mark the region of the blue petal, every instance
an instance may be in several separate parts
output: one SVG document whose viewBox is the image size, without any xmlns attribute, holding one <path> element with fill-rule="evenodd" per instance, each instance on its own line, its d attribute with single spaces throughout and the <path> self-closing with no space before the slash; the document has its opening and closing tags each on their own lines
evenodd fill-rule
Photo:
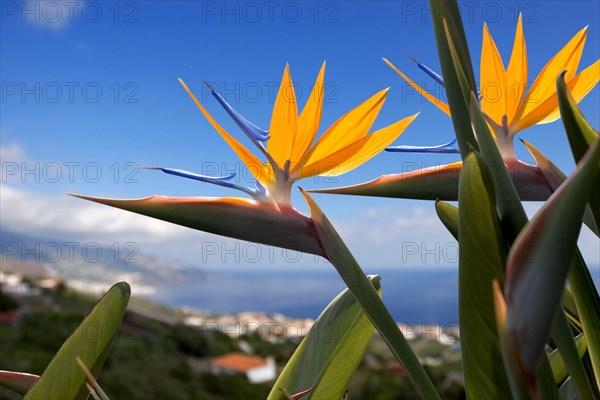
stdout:
<svg viewBox="0 0 600 400">
<path fill-rule="evenodd" d="M 255 182 L 255 192 L 264 196 L 265 197 L 267 197 L 267 191 L 265 187 L 257 180 Z"/>
<path fill-rule="evenodd" d="M 438 83 L 442 86 L 445 87 L 445 85 L 442 77 L 437 73 L 427 66 L 423 64 L 418 62 L 417 60 L 412 57 L 408 55 L 406 55 L 409 59 L 416 63 L 418 67 L 426 73 Z M 477 91 L 478 100 L 481 100 L 482 98 L 480 91 Z"/>
<path fill-rule="evenodd" d="M 454 154 L 459 153 L 458 149 L 453 146 L 456 144 L 456 139 L 455 139 L 445 144 L 434 146 L 408 146 L 410 145 L 387 147 L 385 150 L 389 152 L 396 152 L 419 153 L 423 153 Z"/>
<path fill-rule="evenodd" d="M 212 177 L 198 174 L 179 169 L 165 168 L 160 167 L 156 168 L 147 168 L 150 169 L 155 169 L 160 170 L 168 174 L 174 175 L 186 178 L 200 181 L 205 182 L 217 184 L 231 184 L 229 181 L 235 177 L 235 173 L 220 177 Z"/>
<path fill-rule="evenodd" d="M 266 191 L 262 192 L 256 189 L 248 188 L 229 182 L 235 177 L 235 173 L 220 177 L 213 177 L 202 175 L 179 169 L 156 167 L 144 168 L 144 169 L 159 170 L 165 173 L 190 179 L 213 184 L 220 186 L 236 189 L 246 193 L 258 200 L 264 199 L 266 196 Z"/>
<path fill-rule="evenodd" d="M 409 59 L 416 63 L 418 67 L 426 73 L 438 83 L 442 86 L 445 86 L 443 79 L 440 75 L 427 66 L 423 64 L 422 64 L 412 57 L 408 55 L 406 55 Z"/>
<path fill-rule="evenodd" d="M 208 87 L 211 91 L 211 93 L 235 122 L 242 131 L 257 145 L 264 146 L 263 143 L 269 139 L 269 133 L 247 120 L 231 107 L 209 84 L 205 82 Z"/>
</svg>

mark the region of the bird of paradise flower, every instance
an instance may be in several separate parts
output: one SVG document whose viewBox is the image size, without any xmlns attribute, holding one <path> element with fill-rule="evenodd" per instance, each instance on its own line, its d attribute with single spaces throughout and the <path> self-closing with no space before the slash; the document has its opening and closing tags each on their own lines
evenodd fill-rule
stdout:
<svg viewBox="0 0 600 400">
<path fill-rule="evenodd" d="M 226 131 L 209 113 L 184 82 L 180 82 L 205 117 L 239 157 L 256 178 L 255 188 L 243 187 L 232 182 L 234 175 L 219 177 L 210 177 L 172 168 L 152 168 L 174 175 L 236 189 L 249 195 L 253 198 L 229 197 L 224 198 L 190 197 L 174 198 L 159 196 L 130 200 L 110 199 L 76 195 L 78 197 L 200 230 L 240 239 L 323 255 L 323 250 L 314 235 L 314 227 L 311 220 L 293 208 L 290 199 L 292 185 L 296 180 L 318 175 L 338 175 L 351 171 L 366 162 L 392 143 L 412 122 L 418 114 L 407 117 L 369 134 L 370 130 L 386 99 L 388 88 L 380 91 L 341 117 L 315 141 L 321 120 L 324 94 L 325 62 L 320 70 L 311 94 L 300 115 L 289 69 L 286 65 L 274 105 L 269 130 L 263 130 L 240 115 L 210 86 L 211 93 L 265 158 L 265 163 Z"/>
<path fill-rule="evenodd" d="M 527 89 L 528 71 L 528 60 L 522 19 L 519 15 L 511 57 L 506 69 L 488 27 L 484 23 L 480 68 L 480 99 L 481 107 L 509 173 L 522 200 L 545 201 L 557 187 L 556 183 L 565 180 L 556 175 L 557 168 L 549 162 L 542 153 L 529 143 L 523 141 L 538 165 L 534 166 L 518 160 L 515 154 L 513 142 L 516 133 L 533 125 L 553 122 L 560 117 L 556 92 L 556 77 L 566 69 L 565 80 L 575 100 L 579 102 L 594 88 L 600 78 L 600 59 L 577 74 L 587 35 L 587 27 L 577 32 L 562 49 L 552 57 L 537 76 L 531 86 Z M 310 190 L 314 192 L 325 193 L 427 199 L 456 200 L 458 195 L 458 180 L 462 163 L 457 162 L 444 165 L 401 174 L 386 175 L 366 183 L 340 188 Z M 446 114 L 450 115 L 450 107 L 418 85 L 388 60 L 383 60 L 400 75 L 418 92 Z M 440 146 L 400 146 L 388 148 L 387 151 L 404 152 L 429 152 L 446 153 L 459 152 L 450 143 Z M 443 79 L 427 66 L 412 59 L 426 73 L 443 86 Z"/>
</svg>

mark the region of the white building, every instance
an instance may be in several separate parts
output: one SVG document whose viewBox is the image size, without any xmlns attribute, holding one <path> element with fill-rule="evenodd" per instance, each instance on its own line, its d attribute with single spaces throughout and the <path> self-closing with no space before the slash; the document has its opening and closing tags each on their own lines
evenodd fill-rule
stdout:
<svg viewBox="0 0 600 400">
<path fill-rule="evenodd" d="M 276 378 L 276 370 L 275 363 L 272 357 L 265 359 L 248 355 L 241 353 L 232 353 L 216 358 L 210 361 L 211 372 L 214 374 L 243 374 L 247 376 L 248 380 L 252 383 L 260 383 L 270 381 Z"/>
</svg>

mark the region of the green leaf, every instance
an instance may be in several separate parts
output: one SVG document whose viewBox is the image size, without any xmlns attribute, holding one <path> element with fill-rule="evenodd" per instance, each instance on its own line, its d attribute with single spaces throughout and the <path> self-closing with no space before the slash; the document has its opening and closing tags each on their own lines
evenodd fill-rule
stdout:
<svg viewBox="0 0 600 400">
<path fill-rule="evenodd" d="M 102 298 L 80 325 L 62 346 L 39 379 L 26 394 L 25 399 L 69 400 L 74 399 L 84 399 L 88 397 L 89 391 L 86 387 L 86 375 L 76 362 L 76 358 L 80 357 L 83 362 L 90 367 L 90 371 L 94 376 L 98 375 L 118 330 L 126 309 L 130 295 L 130 286 L 123 281 L 114 285 Z"/>
<path fill-rule="evenodd" d="M 440 202 L 436 202 L 436 208 L 438 215 L 444 224 L 458 241 L 458 208 L 446 203 Z M 549 357 L 550 364 L 556 383 L 562 382 L 567 375 L 567 370 L 557 348 Z M 578 378 L 586 387 L 582 392 L 587 394 L 590 398 L 592 392 L 589 386 L 589 381 L 586 376 L 582 374 L 583 368 L 579 359 L 575 360 L 570 359 L 570 369 L 576 371 L 575 374 Z M 557 339 L 566 329 L 567 334 L 570 334 L 569 326 L 566 320 L 561 323 L 555 324 L 552 337 Z M 568 338 L 559 342 L 563 352 L 568 351 L 568 356 L 572 357 L 573 353 L 571 347 L 572 338 Z M 579 355 L 581 356 L 587 347 L 583 334 L 578 338 L 577 345 L 577 349 L 579 349 Z M 569 304 L 572 308 L 576 310 L 574 300 L 569 290 L 565 290 L 563 301 Z M 565 319 L 565 313 L 560 313 L 558 317 Z M 576 355 L 578 350 L 575 350 Z"/>
<path fill-rule="evenodd" d="M 564 290 L 562 301 L 563 306 L 566 315 L 569 320 L 576 329 L 578 333 L 584 332 L 582 327 L 572 289 L 567 285 Z M 573 267 L 572 265 L 571 270 L 572 272 Z M 568 278 L 569 280 L 572 278 Z"/>
<path fill-rule="evenodd" d="M 481 110 L 473 85 L 469 83 L 461 63 L 460 57 L 447 24 L 444 24 L 448 47 L 457 77 L 457 82 L 464 97 L 464 102 L 469 105 L 470 121 L 477 137 L 483 159 L 491 175 L 496 197 L 496 204 L 501 222 L 504 239 L 509 243 L 513 243 L 517 236 L 528 220 L 526 214 L 520 201 L 518 192 L 513 184 L 514 179 L 507 170 L 513 169 L 514 161 L 504 161 L 492 136 L 485 118 Z M 543 398 L 557 398 L 558 395 L 547 357 L 544 357 L 542 363 L 535 376 L 535 391 L 538 391 L 537 378 L 539 373 L 539 389 Z M 526 396 L 524 390 L 525 386 L 519 377 L 521 371 L 510 362 L 503 345 L 504 360 L 506 364 L 514 397 Z"/>
<path fill-rule="evenodd" d="M 590 276 L 589 271 L 578 249 L 574 260 L 569 280 L 579 313 L 588 344 L 588 347 L 596 381 L 597 388 L 600 389 L 600 300 L 596 289 Z M 592 146 L 598 142 L 600 136 L 592 127 L 582 114 L 575 100 L 572 96 L 565 82 L 563 73 L 557 79 L 557 93 L 560 112 L 563 123 L 575 162 L 579 163 Z M 593 190 L 589 200 L 589 207 L 594 218 L 596 227 L 600 227 L 600 175 L 594 180 L 590 180 L 588 184 Z"/>
<path fill-rule="evenodd" d="M 568 377 L 565 381 L 560 387 L 559 391 L 559 395 L 561 400 L 580 400 L 581 398 L 578 393 L 575 385 L 572 378 Z"/>
<path fill-rule="evenodd" d="M 466 393 L 468 398 L 511 398 L 509 383 L 503 365 L 501 346 L 494 308 L 493 283 L 496 280 L 501 286 L 504 280 L 504 268 L 507 250 L 505 246 L 496 209 L 492 184 L 488 171 L 474 151 L 465 158 L 459 186 L 459 227 L 458 231 L 459 243 L 459 319 L 462 359 Z"/>
<path fill-rule="evenodd" d="M 549 359 L 552 370 L 556 383 L 560 383 L 567 378 L 568 374 L 567 368 L 561 355 L 558 349 L 554 349 L 549 355 Z M 579 334 L 575 339 L 578 354 L 580 358 L 584 355 L 587 349 L 587 343 L 584 334 Z"/>
<path fill-rule="evenodd" d="M 557 79 L 557 94 L 561 116 L 569 142 L 575 162 L 578 164 L 586 152 L 600 136 L 592 127 L 583 115 L 578 107 L 576 100 L 573 98 L 565 82 L 563 72 Z M 596 190 L 592 195 L 590 199 L 590 207 L 597 227 L 600 227 L 600 191 Z M 600 188 L 600 177 L 594 184 Z"/>
<path fill-rule="evenodd" d="M 557 81 L 557 89 L 558 103 L 562 121 L 565 128 L 571 149 L 576 163 L 579 163 L 585 154 L 592 145 L 600 136 L 593 128 L 585 118 L 578 107 L 577 102 L 572 96 L 564 80 L 565 71 L 558 76 Z"/>
<path fill-rule="evenodd" d="M 393 354 L 402 366 L 408 378 L 419 395 L 425 399 L 439 399 L 439 395 L 431 380 L 425 371 L 392 317 L 374 288 L 330 222 L 307 192 L 301 189 L 310 209 L 316 233 L 326 257 L 336 269 L 342 278 Z"/>
<path fill-rule="evenodd" d="M 560 185 L 567 179 L 566 175 L 550 160 L 541 151 L 531 144 L 526 141 L 521 139 L 521 141 L 526 147 L 534 159 L 541 173 L 553 192 L 557 190 Z M 584 222 L 598 237 L 600 235 L 589 204 L 586 208 L 584 216 Z"/>
<path fill-rule="evenodd" d="M 545 354 L 545 345 L 555 316 L 558 311 L 569 267 L 576 245 L 587 200 L 594 189 L 588 182 L 594 181 L 600 173 L 600 146 L 596 143 L 574 173 L 546 203 L 523 230 L 511 248 L 508 261 L 505 293 L 507 308 L 505 344 L 507 353 L 520 372 L 522 381 L 533 396 L 537 395 L 537 374 L 541 359 Z"/>
<path fill-rule="evenodd" d="M 586 339 L 589 353 L 593 368 L 596 384 L 597 391 L 600 390 L 600 297 L 587 267 L 579 250 L 580 249 L 576 249 L 575 258 L 571 265 L 569 278 L 569 282 Z"/>
<path fill-rule="evenodd" d="M 465 101 L 459 82 L 455 65 L 452 58 L 449 46 L 450 39 L 455 43 L 458 62 L 463 71 L 466 71 L 465 76 L 469 90 L 475 92 L 476 88 L 473 70 L 459 7 L 457 0 L 430 0 L 430 7 L 432 14 L 433 25 L 441 68 L 444 81 L 453 124 L 462 158 L 466 157 L 471 147 L 477 148 L 477 143 L 472 131 L 468 105 Z"/>
<path fill-rule="evenodd" d="M 20 394 L 25 394 L 30 387 L 39 379 L 39 376 L 31 374 L 25 373 L 8 371 L 0 370 L 0 386 L 11 390 L 16 392 Z"/>
<path fill-rule="evenodd" d="M 557 312 L 556 319 L 552 328 L 552 338 L 556 344 L 560 353 L 561 357 L 579 393 L 581 398 L 594 398 L 593 390 L 590 382 L 585 372 L 581 359 L 577 345 L 574 340 L 573 334 L 564 312 L 559 308 Z M 553 367 L 552 370 L 556 382 L 556 374 Z"/>
<path fill-rule="evenodd" d="M 458 231 L 459 227 L 459 212 L 458 208 L 450 204 L 439 201 L 438 200 L 435 204 L 436 211 L 438 216 L 444 225 L 452 235 L 457 241 L 459 237 Z"/>
<path fill-rule="evenodd" d="M 351 292 L 346 288 L 324 310 L 292 356 L 270 392 L 268 399 L 273 400 L 280 398 L 281 388 L 290 393 L 300 392 L 309 388 L 313 388 L 308 398 L 321 399 L 341 399 L 353 374 L 364 356 L 373 335 L 374 327 L 359 305 Z M 377 291 L 381 296 L 380 280 L 379 276 L 370 276 L 369 279 Z"/>
<path fill-rule="evenodd" d="M 508 236 L 508 241 L 512 242 L 522 228 L 527 222 L 527 217 L 519 198 L 517 191 L 498 148 L 492 136 L 476 96 L 474 86 L 469 83 L 456 45 L 450 32 L 450 27 L 455 25 L 444 22 L 443 27 L 447 42 L 449 57 L 448 61 L 452 63 L 455 72 L 457 85 L 462 96 L 461 103 L 466 105 L 469 118 L 469 130 L 474 130 L 481 153 L 483 159 L 491 176 L 496 196 L 496 202 L 500 218 Z M 474 146 L 475 138 L 473 137 L 473 143 L 468 142 Z"/>
</svg>

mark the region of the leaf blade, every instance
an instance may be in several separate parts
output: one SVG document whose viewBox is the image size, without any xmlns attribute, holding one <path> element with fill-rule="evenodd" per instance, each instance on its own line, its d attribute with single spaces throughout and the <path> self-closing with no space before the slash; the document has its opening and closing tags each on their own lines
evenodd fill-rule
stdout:
<svg viewBox="0 0 600 400">
<path fill-rule="evenodd" d="M 425 371 L 403 335 L 400 331 L 395 321 L 345 244 L 322 211 L 306 191 L 301 190 L 310 208 L 312 218 L 315 224 L 315 230 L 327 258 L 336 269 L 388 346 L 392 353 L 402 366 L 413 386 L 422 398 L 433 399 L 440 399 L 439 395 L 431 380 Z"/>
<path fill-rule="evenodd" d="M 346 288 L 326 307 L 284 368 L 268 396 L 269 400 L 279 399 L 281 388 L 290 393 L 300 392 L 312 387 L 309 398 L 342 398 L 348 383 L 353 373 L 364 356 L 374 331 L 373 326 L 350 291 Z M 380 279 L 376 275 L 368 278 L 381 296 Z"/>
<path fill-rule="evenodd" d="M 505 292 L 507 301 L 507 331 L 505 344 L 510 357 L 522 374 L 521 378 L 535 395 L 534 383 L 539 363 L 544 354 L 544 347 L 554 318 L 559 306 L 573 253 L 575 249 L 587 200 L 593 188 L 587 182 L 594 180 L 600 173 L 600 147 L 597 141 L 586 157 L 578 166 L 576 171 L 545 204 L 523 230 L 511 248 L 507 265 L 507 283 Z M 536 329 L 531 332 L 532 325 Z"/>
<path fill-rule="evenodd" d="M 114 285 L 102 298 L 80 325 L 62 346 L 41 376 L 25 395 L 25 400 L 30 399 L 86 399 L 89 393 L 86 384 L 86 376 L 75 361 L 78 355 L 86 364 L 91 366 L 90 370 L 93 375 L 97 376 L 107 356 L 111 345 L 116 335 L 127 306 L 130 295 L 130 289 L 128 284 L 123 281 Z"/>
</svg>

